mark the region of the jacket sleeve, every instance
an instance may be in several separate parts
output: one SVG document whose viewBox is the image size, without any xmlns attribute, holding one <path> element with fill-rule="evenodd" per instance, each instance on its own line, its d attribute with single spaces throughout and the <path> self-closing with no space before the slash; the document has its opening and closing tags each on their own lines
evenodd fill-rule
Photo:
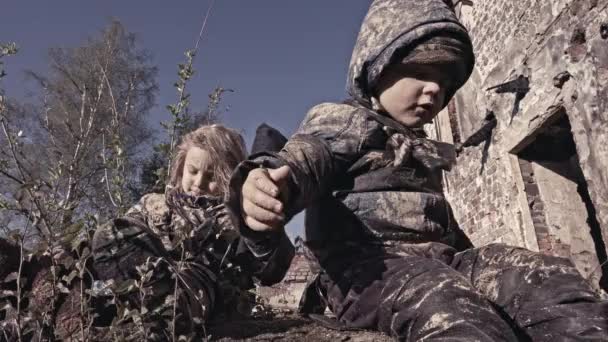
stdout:
<svg viewBox="0 0 608 342">
<path fill-rule="evenodd" d="M 244 268 L 247 273 L 251 275 L 255 281 L 261 285 L 268 286 L 280 282 L 284 277 L 288 270 L 295 253 L 294 247 L 283 230 L 279 232 L 261 233 L 252 231 L 248 237 L 242 237 L 237 248 L 236 258 L 240 266 Z"/>
<path fill-rule="evenodd" d="M 240 192 L 243 184 L 249 172 L 257 167 L 276 168 L 287 165 L 291 168 L 291 176 L 289 182 L 289 198 L 286 204 L 286 217 L 290 218 L 304 209 L 321 196 L 333 190 L 337 177 L 344 174 L 349 167 L 361 156 L 361 151 L 369 121 L 359 108 L 344 104 L 334 104 L 328 103 L 315 106 L 310 110 L 302 124 L 279 153 L 267 153 L 255 156 L 239 165 L 232 176 L 228 200 L 231 210 L 240 215 Z"/>
<path fill-rule="evenodd" d="M 247 227 L 242 219 L 240 204 L 241 188 L 249 172 L 258 167 L 275 168 L 287 165 L 291 168 L 291 176 L 289 180 L 289 197 L 285 207 L 285 216 L 289 219 L 304 209 L 321 196 L 333 190 L 337 177 L 343 174 L 359 157 L 368 122 L 366 117 L 358 108 L 344 104 L 322 104 L 312 108 L 299 128 L 280 152 L 260 154 L 240 164 L 232 175 L 227 203 L 241 234 L 243 243 L 261 263 L 270 268 L 264 274 L 274 274 L 269 278 L 277 278 L 283 270 L 285 260 L 291 260 L 293 249 L 283 230 L 275 232 L 256 232 Z M 287 249 L 287 242 L 291 247 Z"/>
</svg>

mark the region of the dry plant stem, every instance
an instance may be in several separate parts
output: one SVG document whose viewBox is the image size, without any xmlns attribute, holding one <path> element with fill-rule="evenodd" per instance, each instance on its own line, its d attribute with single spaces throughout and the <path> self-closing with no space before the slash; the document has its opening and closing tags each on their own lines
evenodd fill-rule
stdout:
<svg viewBox="0 0 608 342">
<path fill-rule="evenodd" d="M 45 323 L 47 319 L 47 317 L 48 319 L 46 311 L 44 314 L 43 312 L 42 323 L 43 321 L 42 327 L 38 322 L 38 341 L 42 341 L 42 335 L 44 327 L 44 321 Z"/>
<path fill-rule="evenodd" d="M 183 264 L 185 257 L 184 250 L 182 249 L 181 259 L 178 265 L 177 269 L 170 263 L 165 259 L 160 259 L 166 262 L 170 270 L 175 274 L 176 278 L 174 293 L 173 313 L 172 330 L 173 339 L 175 342 L 175 331 L 174 329 L 177 310 L 176 311 L 177 305 L 178 280 L 180 281 L 186 289 L 190 290 L 195 296 L 198 303 L 200 303 L 205 299 L 199 297 L 196 291 L 190 287 L 188 283 L 181 277 L 181 272 L 183 269 Z M 203 330 L 206 340 L 207 334 L 205 325 L 203 323 Z M 208 309 L 205 306 L 204 310 Z"/>
<path fill-rule="evenodd" d="M 44 122 L 44 127 L 47 131 L 51 140 L 51 142 L 54 148 L 57 149 L 57 143 L 51 127 L 50 124 L 49 116 L 50 106 L 48 102 L 48 88 L 45 83 L 43 90 L 44 92 L 43 103 L 45 115 Z"/>
<path fill-rule="evenodd" d="M 16 177 L 5 171 L 0 169 L 0 174 L 1 174 L 14 181 L 22 185 L 26 183 L 22 180 Z"/>
<path fill-rule="evenodd" d="M 216 0 L 212 0 L 208 8 L 203 21 L 199 35 L 195 44 L 195 52 L 198 51 L 199 45 L 200 42 L 204 33 L 209 16 L 210 18 L 211 10 L 212 10 Z"/>
<path fill-rule="evenodd" d="M 71 198 L 72 192 L 75 185 L 74 182 L 74 177 L 73 173 L 75 168 L 74 162 L 75 162 L 79 154 L 82 144 L 82 140 L 79 139 L 72 159 L 72 164 L 71 162 L 69 167 L 68 182 L 68 188 L 65 199 L 64 206 L 67 206 Z M 83 120 L 85 112 L 86 97 L 87 93 L 85 89 L 81 94 L 81 108 L 79 122 L 81 134 L 82 136 L 83 128 Z M 92 115 L 89 121 L 90 125 L 92 122 Z"/>
<path fill-rule="evenodd" d="M 139 291 L 140 301 L 140 314 L 142 313 L 145 307 L 146 292 L 144 286 L 144 284 L 147 280 L 146 274 L 147 274 L 149 265 L 150 265 L 150 258 L 148 257 L 145 264 L 146 266 L 146 270 L 145 268 L 146 273 L 140 275 Z M 148 338 L 148 333 L 145 326 L 144 321 L 143 319 L 140 319 L 140 328 L 143 334 L 144 338 L 144 342 L 148 341 L 147 336 Z"/>
<path fill-rule="evenodd" d="M 17 156 L 16 147 L 10 133 L 4 116 L 0 114 L 0 124 L 7 139 L 13 160 L 17 167 L 19 173 L 23 180 L 25 181 L 27 178 L 19 160 Z M 52 235 L 50 228 L 51 227 L 47 219 L 47 216 L 41 205 L 29 186 L 26 186 L 25 188 L 32 201 L 35 205 L 39 213 L 40 217 L 44 223 L 44 229 L 42 229 L 36 225 L 36 229 L 44 236 L 48 236 Z"/>
<path fill-rule="evenodd" d="M 28 217 L 28 219 L 26 222 L 26 226 L 24 230 L 23 235 L 19 237 L 19 244 L 20 252 L 19 265 L 18 269 L 16 282 L 17 282 L 16 296 L 17 302 L 17 311 L 16 315 L 17 329 L 18 338 L 20 342 L 22 341 L 21 324 L 21 296 L 22 298 L 21 290 L 22 286 L 21 281 L 21 277 L 23 270 L 24 252 L 24 248 L 25 238 L 29 231 L 31 217 Z M 29 212 L 31 216 L 32 209 L 31 206 Z"/>
<path fill-rule="evenodd" d="M 170 137 L 171 138 L 170 143 L 168 162 L 167 170 L 167 174 L 170 174 L 171 170 L 171 163 L 173 155 L 173 151 L 175 147 L 176 141 L 177 126 L 175 123 L 172 125 Z M 185 99 L 185 81 L 184 84 L 182 88 L 180 89 L 179 93 L 178 112 L 177 116 L 178 115 L 182 112 L 183 108 L 183 102 Z M 191 63 L 188 64 L 191 66 Z"/>
<path fill-rule="evenodd" d="M 176 271 L 174 268 L 175 279 L 174 290 L 173 305 L 172 326 L 171 324 L 172 332 L 172 337 L 174 342 L 177 341 L 175 325 L 176 325 L 177 304 L 178 300 L 178 286 L 183 265 L 183 262 L 185 258 L 185 250 L 186 249 L 182 248 L 180 260 L 178 263 L 178 268 Z"/>
<path fill-rule="evenodd" d="M 54 257 L 53 250 L 53 239 L 52 236 L 49 240 L 49 247 L 52 265 L 51 267 L 52 281 L 52 285 L 51 289 L 52 295 L 51 305 L 49 317 L 49 320 L 54 329 L 53 323 L 55 322 L 55 298 L 57 298 L 57 287 L 58 279 L 56 271 L 57 271 L 57 263 Z"/>
<path fill-rule="evenodd" d="M 69 163 L 67 178 L 68 177 L 66 194 L 62 200 L 58 202 L 62 210 L 61 217 L 61 225 L 67 225 L 72 209 L 74 192 L 79 184 L 80 180 L 75 173 L 79 168 L 80 160 L 85 152 L 83 151 L 88 146 L 98 106 L 104 91 L 104 83 L 102 79 L 99 80 L 97 91 L 97 96 L 93 98 L 93 101 L 87 110 L 86 102 L 88 97 L 87 89 L 85 85 L 79 87 L 77 83 L 71 76 L 69 72 L 57 66 L 57 67 L 65 76 L 69 78 L 74 86 L 81 93 L 81 98 L 79 120 L 79 133 L 74 132 L 69 122 L 65 121 L 63 123 L 72 137 L 77 141 L 76 147 Z M 45 106 L 46 114 L 46 127 L 54 142 L 54 137 L 49 123 L 48 114 L 48 106 Z M 61 101 L 60 105 L 68 118 L 69 112 Z M 56 167 L 61 170 L 61 165 Z M 56 188 L 55 195 L 59 189 Z M 84 114 L 88 113 L 88 117 Z"/>
<path fill-rule="evenodd" d="M 44 116 L 43 127 L 47 132 L 54 150 L 58 152 L 59 148 L 57 142 L 55 138 L 55 134 L 50 124 L 49 114 L 50 108 L 48 101 L 48 88 L 45 83 L 43 87 L 44 95 L 43 101 L 44 111 Z M 52 191 L 52 198 L 56 203 L 59 196 L 59 185 L 58 187 L 59 180 L 52 180 L 53 184 L 47 184 Z M 60 167 L 56 165 L 53 169 L 54 172 L 57 172 Z"/>
<path fill-rule="evenodd" d="M 114 199 L 110 187 L 109 181 L 108 168 L 106 167 L 107 163 L 106 155 L 105 152 L 106 148 L 105 139 L 105 133 L 102 133 L 102 153 L 101 153 L 104 166 L 104 175 L 108 196 L 111 202 L 114 207 L 118 207 L 118 205 Z"/>
<path fill-rule="evenodd" d="M 84 296 L 84 291 L 83 280 L 81 277 L 80 282 L 80 323 L 81 341 L 85 341 L 87 340 L 85 336 L 85 328 L 84 328 L 86 321 L 85 323 L 84 313 L 85 309 L 84 307 L 85 303 Z"/>
<path fill-rule="evenodd" d="M 22 341 L 21 324 L 21 318 L 20 320 L 21 312 L 21 276 L 24 256 L 23 255 L 23 248 L 24 240 L 22 237 L 19 244 L 20 246 L 20 258 L 18 271 L 17 278 L 17 312 L 16 316 L 17 330 L 18 339 L 20 342 Z"/>
<path fill-rule="evenodd" d="M 81 335 L 82 341 L 87 341 L 93 321 L 90 316 L 90 312 L 86 310 L 90 303 L 90 296 L 86 295 L 84 284 L 84 277 L 88 275 L 90 279 L 93 279 L 92 275 L 86 267 L 87 260 L 89 259 L 90 255 L 86 255 L 83 259 L 79 252 L 79 259 L 80 265 L 79 269 L 80 287 L 80 321 Z M 86 327 L 86 334 L 85 331 L 85 325 Z"/>
<path fill-rule="evenodd" d="M 207 10 L 200 30 L 199 35 L 196 41 L 192 56 L 189 60 L 187 65 L 188 69 L 191 69 L 194 59 L 197 53 L 199 48 L 200 42 L 206 29 L 207 23 L 216 0 L 212 0 Z M 169 151 L 168 163 L 167 170 L 167 174 L 170 174 L 171 168 L 171 164 L 173 153 L 175 147 L 177 136 L 176 138 L 177 128 L 176 124 L 173 124 L 171 129 Z M 187 80 L 183 80 L 183 84 L 179 89 L 179 100 L 178 104 L 177 117 L 181 114 L 184 109 L 184 105 L 183 104 L 186 98 L 185 96 L 185 92 Z"/>
<path fill-rule="evenodd" d="M 106 72 L 106 68 L 104 67 L 98 62 L 102 74 L 111 99 L 111 109 L 113 113 L 113 118 L 111 126 L 112 132 L 114 136 L 118 136 L 120 134 L 119 129 L 119 124 L 121 117 L 118 111 L 116 102 L 110 82 Z M 105 173 L 105 179 L 107 187 L 107 192 L 113 206 L 122 210 L 123 205 L 122 200 L 115 200 L 109 186 L 109 182 L 106 157 L 105 156 L 105 134 L 101 136 L 104 141 L 102 145 L 102 151 Z M 134 87 L 132 77 L 129 81 L 129 85 L 125 102 L 124 112 L 122 114 L 122 118 L 127 119 L 129 112 L 132 91 Z M 118 156 L 116 158 L 118 159 L 115 172 L 120 172 L 120 174 L 124 180 L 124 172 L 124 163 L 120 162 L 122 158 Z M 117 147 L 121 149 L 121 146 Z M 118 189 L 121 191 L 124 189 Z"/>
<path fill-rule="evenodd" d="M 63 204 L 63 210 L 62 224 L 66 224 L 65 220 L 67 216 L 67 212 L 70 211 L 70 206 L 74 189 L 78 184 L 79 181 L 75 180 L 74 173 L 79 163 L 81 155 L 80 154 L 81 149 L 88 144 L 91 131 L 93 126 L 95 115 L 97 111 L 97 106 L 102 96 L 104 87 L 102 81 L 100 80 L 96 101 L 94 106 L 89 111 L 89 115 L 85 130 L 83 126 L 83 122 L 85 118 L 86 100 L 87 96 L 86 87 L 83 86 L 83 90 L 81 94 L 81 106 L 79 122 L 80 128 L 80 133 L 77 140 L 78 142 L 68 170 L 69 170 L 68 179 L 68 189 Z"/>
</svg>

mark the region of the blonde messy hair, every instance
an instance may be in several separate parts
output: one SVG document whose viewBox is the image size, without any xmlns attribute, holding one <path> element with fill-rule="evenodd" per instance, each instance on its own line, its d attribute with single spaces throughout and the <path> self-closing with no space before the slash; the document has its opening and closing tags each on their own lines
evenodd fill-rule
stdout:
<svg viewBox="0 0 608 342">
<path fill-rule="evenodd" d="M 217 124 L 205 125 L 183 136 L 181 142 L 177 147 L 176 153 L 172 162 L 171 167 L 169 183 L 171 187 L 181 189 L 181 182 L 185 160 L 188 150 L 192 147 L 197 147 L 203 149 L 209 153 L 214 166 L 213 172 L 215 181 L 217 182 L 220 193 L 224 194 L 227 192 L 231 173 L 240 162 L 246 159 L 247 154 L 243 137 L 236 130 Z"/>
</svg>

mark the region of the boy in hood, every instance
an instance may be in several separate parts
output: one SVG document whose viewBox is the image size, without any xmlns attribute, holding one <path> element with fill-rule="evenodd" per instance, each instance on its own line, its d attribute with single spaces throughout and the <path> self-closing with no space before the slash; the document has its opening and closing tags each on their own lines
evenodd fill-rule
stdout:
<svg viewBox="0 0 608 342">
<path fill-rule="evenodd" d="M 469 77 L 474 65 L 472 45 L 467 31 L 458 21 L 451 7 L 442 0 L 374 0 L 364 21 L 352 56 L 347 87 L 352 100 L 344 104 L 325 103 L 311 109 L 296 133 L 279 153 L 259 155 L 241 164 L 232 176 L 229 204 L 239 221 L 242 235 L 260 254 L 275 241 L 284 222 L 306 208 L 305 244 L 312 254 L 312 261 L 323 270 L 303 297 L 309 299 L 319 294 L 324 305 L 317 306 L 305 301 L 303 308 L 310 313 L 322 313 L 326 304 L 337 318 L 335 324 L 349 328 L 377 329 L 405 341 L 429 341 L 608 340 L 607 303 L 601 301 L 568 260 L 539 254 L 524 249 L 497 244 L 474 248 L 455 222 L 450 207 L 442 193 L 440 178 L 441 170 L 449 170 L 454 156 L 445 145 L 426 138 L 420 127 L 431 121 Z"/>
</svg>

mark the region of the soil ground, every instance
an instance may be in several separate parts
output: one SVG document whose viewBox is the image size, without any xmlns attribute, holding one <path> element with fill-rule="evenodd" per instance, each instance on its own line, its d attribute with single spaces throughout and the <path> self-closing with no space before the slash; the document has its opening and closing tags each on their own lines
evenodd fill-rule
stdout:
<svg viewBox="0 0 608 342">
<path fill-rule="evenodd" d="M 313 321 L 294 315 L 288 315 L 281 317 L 270 318 L 264 319 L 256 319 L 225 322 L 220 325 L 212 325 L 208 327 L 209 341 L 219 341 L 223 342 L 232 341 L 261 341 L 268 342 L 272 341 L 317 342 L 383 342 L 394 341 L 389 337 L 380 333 L 368 331 L 344 331 L 332 330 L 324 327 Z"/>
</svg>

